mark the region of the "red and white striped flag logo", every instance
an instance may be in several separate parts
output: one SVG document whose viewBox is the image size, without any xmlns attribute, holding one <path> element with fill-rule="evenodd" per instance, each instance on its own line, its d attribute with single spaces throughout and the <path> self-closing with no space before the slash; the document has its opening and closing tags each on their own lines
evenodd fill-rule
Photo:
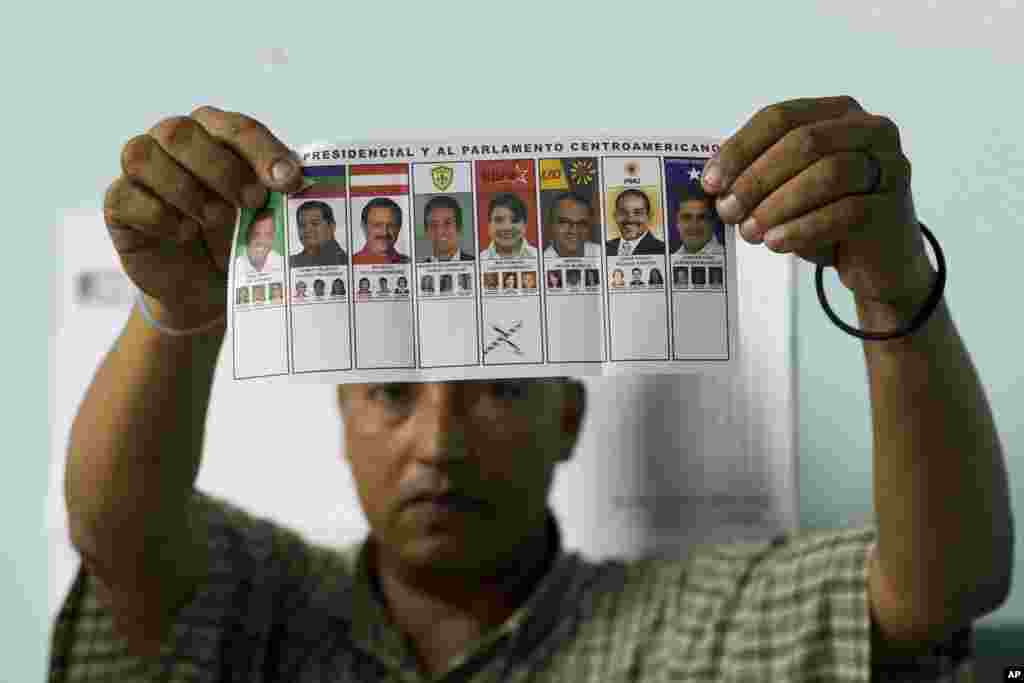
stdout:
<svg viewBox="0 0 1024 683">
<path fill-rule="evenodd" d="M 365 196 L 398 196 L 407 194 L 409 185 L 409 169 L 408 164 L 367 164 L 350 166 L 351 197 Z"/>
</svg>

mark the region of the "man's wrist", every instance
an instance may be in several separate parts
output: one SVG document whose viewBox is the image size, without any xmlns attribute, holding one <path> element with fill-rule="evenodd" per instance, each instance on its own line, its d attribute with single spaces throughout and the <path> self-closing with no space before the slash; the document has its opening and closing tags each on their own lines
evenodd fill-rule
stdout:
<svg viewBox="0 0 1024 683">
<path fill-rule="evenodd" d="M 904 328 L 924 306 L 937 283 L 938 272 L 933 268 L 924 254 L 923 261 L 915 267 L 916 273 L 903 293 L 886 301 L 882 301 L 854 295 L 855 303 L 861 330 L 868 332 L 892 332 Z"/>
<path fill-rule="evenodd" d="M 140 292 L 144 304 L 149 315 L 156 324 L 155 328 L 163 327 L 172 330 L 190 330 L 210 326 L 209 332 L 223 332 L 224 324 L 217 325 L 213 322 L 224 317 L 226 309 L 225 302 L 199 307 L 194 306 L 185 311 L 178 311 L 170 308 L 144 292 Z"/>
</svg>

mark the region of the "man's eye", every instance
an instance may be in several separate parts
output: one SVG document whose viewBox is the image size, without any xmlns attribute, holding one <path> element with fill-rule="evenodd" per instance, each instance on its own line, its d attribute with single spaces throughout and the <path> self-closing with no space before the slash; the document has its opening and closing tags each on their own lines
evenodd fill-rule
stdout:
<svg viewBox="0 0 1024 683">
<path fill-rule="evenodd" d="M 393 404 L 400 404 L 408 401 L 411 396 L 411 390 L 406 384 L 386 384 L 382 385 L 376 385 L 371 388 L 369 392 L 369 397 L 373 400 Z"/>
</svg>

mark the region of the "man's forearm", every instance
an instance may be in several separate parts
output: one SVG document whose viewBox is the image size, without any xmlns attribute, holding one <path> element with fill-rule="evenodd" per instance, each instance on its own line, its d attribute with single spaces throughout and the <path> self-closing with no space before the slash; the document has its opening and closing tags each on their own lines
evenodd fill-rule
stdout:
<svg viewBox="0 0 1024 683">
<path fill-rule="evenodd" d="M 154 330 L 133 309 L 124 331 L 99 367 L 74 420 L 69 438 L 65 485 L 71 537 L 85 551 L 98 554 L 113 553 L 114 545 L 122 556 L 140 548 L 131 546 L 157 535 L 166 520 L 180 521 L 198 471 L 206 416 L 214 368 L 223 339 L 223 328 L 191 337 L 168 337 Z"/>
<path fill-rule="evenodd" d="M 1013 526 L 1004 456 L 989 405 L 970 357 L 956 329 L 944 299 L 922 328 L 910 336 L 892 341 L 863 341 L 869 381 L 873 430 L 873 490 L 878 529 L 878 561 L 889 584 L 923 624 L 957 623 L 991 611 L 1005 599 L 1013 564 Z M 858 300 L 857 308 L 862 330 L 889 331 L 905 324 L 915 308 L 899 310 Z"/>
</svg>

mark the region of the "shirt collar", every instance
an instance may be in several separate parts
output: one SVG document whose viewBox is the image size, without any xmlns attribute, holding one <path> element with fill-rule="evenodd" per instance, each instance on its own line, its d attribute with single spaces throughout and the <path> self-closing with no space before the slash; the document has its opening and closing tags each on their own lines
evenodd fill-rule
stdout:
<svg viewBox="0 0 1024 683">
<path fill-rule="evenodd" d="M 580 571 L 582 561 L 577 554 L 564 552 L 560 527 L 549 507 L 547 511 L 547 522 L 553 557 L 550 567 L 528 598 L 504 623 L 493 629 L 468 648 L 463 657 L 452 663 L 456 667 L 501 638 L 508 637 L 516 649 L 525 653 L 542 640 L 557 624 L 560 619 L 568 614 L 567 602 L 578 607 L 580 600 Z M 372 541 L 368 538 L 358 547 L 354 568 L 350 634 L 354 645 L 385 662 L 397 667 L 415 669 L 415 655 L 405 635 L 394 625 L 378 592 L 370 568 L 370 550 Z"/>
</svg>

